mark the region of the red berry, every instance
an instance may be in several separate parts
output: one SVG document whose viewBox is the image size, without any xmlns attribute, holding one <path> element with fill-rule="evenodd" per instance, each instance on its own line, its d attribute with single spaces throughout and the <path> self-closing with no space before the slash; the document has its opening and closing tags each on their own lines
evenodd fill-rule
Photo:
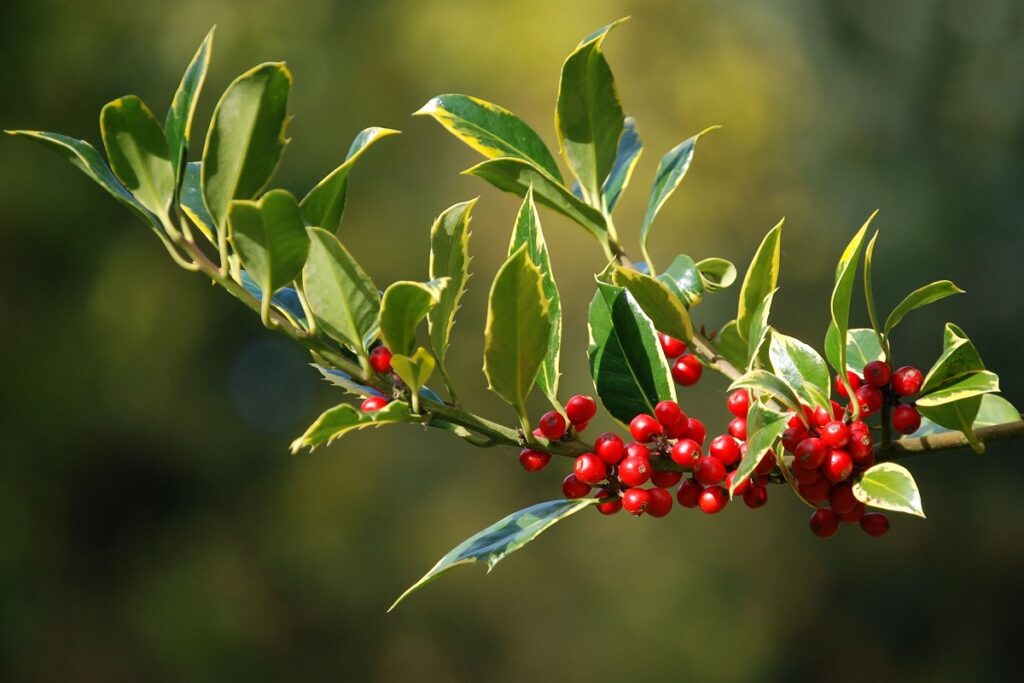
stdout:
<svg viewBox="0 0 1024 683">
<path fill-rule="evenodd" d="M 797 465 L 792 468 L 792 472 L 799 485 L 808 485 L 813 483 L 822 478 L 822 475 L 820 469 L 805 469 L 802 467 Z"/>
<path fill-rule="evenodd" d="M 697 459 L 703 456 L 700 446 L 694 441 L 690 439 L 682 439 L 674 444 L 670 452 L 670 456 L 672 460 L 682 467 L 687 468 L 692 467 Z"/>
<path fill-rule="evenodd" d="M 570 473 L 564 479 L 562 483 L 562 491 L 565 498 L 570 499 L 582 498 L 588 495 L 592 487 L 576 478 L 575 474 Z"/>
<path fill-rule="evenodd" d="M 671 373 L 675 382 L 683 386 L 691 386 L 697 383 L 701 378 L 703 371 L 703 367 L 697 358 L 691 354 L 687 354 L 679 357 L 671 367 Z"/>
<path fill-rule="evenodd" d="M 643 489 L 634 487 L 628 489 L 623 493 L 622 504 L 624 509 L 631 514 L 638 516 L 644 513 L 647 509 L 650 497 L 647 491 Z"/>
<path fill-rule="evenodd" d="M 800 442 L 797 446 L 794 452 L 795 458 L 794 464 L 799 468 L 810 470 L 816 469 L 824 463 L 829 451 L 821 438 L 809 437 Z"/>
<path fill-rule="evenodd" d="M 891 418 L 893 428 L 902 434 L 907 435 L 914 433 L 921 425 L 921 416 L 915 407 L 910 405 L 900 405 L 895 408 L 892 413 Z"/>
<path fill-rule="evenodd" d="M 783 433 L 781 439 L 785 450 L 794 454 L 796 449 L 801 442 L 810 437 L 809 433 L 802 425 L 799 427 L 788 427 Z"/>
<path fill-rule="evenodd" d="M 683 354 L 687 348 L 685 343 L 668 335 L 662 333 L 658 333 L 659 342 L 666 358 L 673 359 Z"/>
<path fill-rule="evenodd" d="M 750 476 L 746 478 L 733 489 L 733 485 L 736 478 L 736 471 L 727 473 L 724 483 L 724 487 L 728 490 L 732 489 L 733 495 L 742 495 L 751 487 L 752 483 Z"/>
<path fill-rule="evenodd" d="M 846 451 L 840 450 L 833 450 L 829 452 L 828 457 L 823 467 L 823 474 L 828 481 L 835 483 L 846 480 L 852 474 L 853 468 L 853 462 L 851 457 Z"/>
<path fill-rule="evenodd" d="M 645 414 L 639 414 L 634 417 L 630 423 L 630 432 L 634 439 L 642 443 L 650 442 L 657 435 L 663 433 L 663 428 L 652 416 Z"/>
<path fill-rule="evenodd" d="M 624 450 L 625 454 L 625 457 L 636 457 L 650 460 L 650 451 L 645 445 L 635 442 L 631 442 L 626 445 Z"/>
<path fill-rule="evenodd" d="M 599 499 L 610 499 L 598 503 L 597 508 L 600 513 L 604 515 L 611 515 L 620 511 L 623 506 L 622 500 L 607 488 L 598 489 L 596 496 Z"/>
<path fill-rule="evenodd" d="M 870 536 L 876 537 L 881 536 L 888 532 L 890 527 L 890 523 L 886 515 L 879 513 L 866 513 L 860 519 L 860 524 L 863 530 Z"/>
<path fill-rule="evenodd" d="M 706 438 L 706 428 L 702 421 L 696 418 L 688 418 L 688 438 L 702 446 Z"/>
<path fill-rule="evenodd" d="M 583 422 L 581 423 L 573 423 L 573 426 L 578 433 L 582 432 L 586 429 L 590 422 Z"/>
<path fill-rule="evenodd" d="M 386 406 L 390 401 L 386 397 L 380 396 L 370 396 L 362 401 L 360 408 L 362 412 L 374 412 L 379 410 Z"/>
<path fill-rule="evenodd" d="M 654 415 L 657 420 L 666 430 L 681 421 L 685 421 L 687 417 L 676 402 L 670 401 L 661 401 L 655 406 Z"/>
<path fill-rule="evenodd" d="M 683 475 L 681 472 L 669 471 L 654 471 L 651 476 L 651 482 L 657 487 L 667 489 L 673 487 L 681 481 Z"/>
<path fill-rule="evenodd" d="M 857 374 L 851 371 L 847 371 L 847 379 L 854 392 L 862 385 L 862 380 Z M 842 381 L 839 375 L 836 375 L 834 386 L 837 394 L 845 398 L 849 397 L 845 384 Z"/>
<path fill-rule="evenodd" d="M 377 346 L 369 353 L 369 360 L 371 367 L 375 372 L 383 374 L 391 371 L 391 365 L 392 353 L 386 346 Z"/>
<path fill-rule="evenodd" d="M 640 486 L 648 481 L 651 475 L 651 467 L 650 463 L 646 458 L 638 457 L 627 457 L 619 464 L 618 471 L 618 478 L 627 486 L 633 487 Z"/>
<path fill-rule="evenodd" d="M 602 460 L 609 464 L 616 464 L 622 459 L 624 445 L 622 440 L 618 435 L 611 433 L 604 433 L 595 440 L 595 450 Z"/>
<path fill-rule="evenodd" d="M 921 371 L 914 367 L 910 366 L 904 366 L 894 372 L 891 381 L 892 388 L 895 394 L 902 397 L 914 395 L 919 392 L 923 384 L 924 377 Z"/>
<path fill-rule="evenodd" d="M 725 476 L 726 472 L 724 464 L 718 458 L 711 456 L 704 456 L 699 458 L 694 466 L 694 477 L 700 483 L 706 486 L 712 486 L 722 482 Z"/>
<path fill-rule="evenodd" d="M 891 367 L 883 361 L 875 360 L 866 364 L 863 369 L 863 376 L 866 383 L 877 388 L 882 388 L 889 384 L 892 374 Z"/>
<path fill-rule="evenodd" d="M 754 472 L 758 475 L 768 475 L 776 468 L 776 457 L 773 451 L 769 450 L 762 458 L 761 460 L 755 468 Z"/>
<path fill-rule="evenodd" d="M 813 502 L 822 502 L 827 500 L 832 485 L 822 476 L 811 484 L 799 484 L 797 488 L 798 492 L 807 500 Z"/>
<path fill-rule="evenodd" d="M 528 448 L 524 448 L 519 455 L 519 460 L 524 469 L 530 472 L 534 472 L 542 470 L 550 461 L 551 455 L 548 453 Z"/>
<path fill-rule="evenodd" d="M 825 509 L 818 509 L 810 516 L 809 525 L 813 534 L 821 538 L 828 538 L 835 534 L 838 529 L 839 523 L 838 517 L 833 510 Z"/>
<path fill-rule="evenodd" d="M 735 417 L 746 418 L 749 407 L 750 398 L 748 390 L 742 389 L 738 389 L 729 394 L 727 401 L 727 405 L 728 409 Z"/>
<path fill-rule="evenodd" d="M 677 491 L 677 500 L 682 507 L 689 508 L 693 508 L 697 506 L 699 497 L 703 489 L 698 483 L 691 479 L 686 479 Z"/>
<path fill-rule="evenodd" d="M 708 514 L 715 514 L 721 511 L 728 504 L 729 500 L 727 492 L 721 486 L 712 486 L 703 490 L 700 494 L 698 500 L 699 505 L 702 511 Z"/>
<path fill-rule="evenodd" d="M 838 420 L 832 420 L 823 426 L 821 430 L 821 440 L 828 448 L 842 448 L 849 442 L 849 430 L 846 424 Z"/>
<path fill-rule="evenodd" d="M 710 455 L 718 459 L 723 465 L 727 466 L 731 465 L 740 460 L 741 456 L 739 445 L 733 437 L 728 435 L 721 435 L 714 438 L 711 442 L 708 450 Z"/>
<path fill-rule="evenodd" d="M 831 508 L 838 514 L 847 514 L 853 512 L 859 502 L 853 494 L 852 485 L 846 482 L 834 486 L 829 495 L 829 503 Z"/>
<path fill-rule="evenodd" d="M 851 429 L 850 436 L 850 440 L 846 448 L 852 459 L 855 467 L 859 467 L 864 466 L 870 459 L 873 463 L 874 452 L 870 433 L 866 433 L 861 431 L 854 431 Z"/>
<path fill-rule="evenodd" d="M 538 428 L 546 439 L 553 440 L 558 440 L 565 434 L 567 426 L 566 419 L 558 412 L 553 410 L 543 414 L 538 422 Z"/>
<path fill-rule="evenodd" d="M 858 502 L 854 509 L 848 513 L 836 513 L 842 523 L 857 523 L 865 515 L 866 506 L 862 503 Z"/>
<path fill-rule="evenodd" d="M 579 480 L 587 484 L 594 485 L 604 480 L 607 475 L 606 464 L 600 457 L 593 453 L 584 453 L 576 458 L 574 466 L 574 473 Z"/>
<path fill-rule="evenodd" d="M 687 438 L 690 433 L 690 427 L 689 429 L 690 420 L 681 418 L 673 425 L 666 427 L 666 434 L 669 438 L 674 439 Z"/>
<path fill-rule="evenodd" d="M 742 441 L 747 439 L 747 422 L 746 418 L 736 417 L 731 420 L 728 427 L 729 434 L 737 439 Z"/>
<path fill-rule="evenodd" d="M 859 405 L 862 417 L 866 417 L 875 414 L 881 409 L 883 401 L 883 395 L 878 389 L 871 385 L 866 384 L 859 388 L 855 393 L 855 399 Z"/>
<path fill-rule="evenodd" d="M 835 406 L 830 406 L 830 409 L 826 409 L 825 407 L 819 406 L 814 409 L 812 423 L 814 426 L 821 427 L 834 420 L 836 415 L 835 408 L 838 404 Z"/>
<path fill-rule="evenodd" d="M 650 488 L 646 490 L 648 495 L 647 512 L 652 517 L 660 518 L 666 516 L 671 511 L 672 505 L 672 494 L 663 488 Z"/>
<path fill-rule="evenodd" d="M 742 494 L 744 502 L 749 508 L 754 509 L 760 508 L 766 504 L 768 497 L 767 487 L 759 484 L 754 484 Z"/>
<path fill-rule="evenodd" d="M 565 407 L 567 416 L 570 422 L 577 425 L 587 422 L 595 416 L 597 411 L 596 401 L 591 397 L 584 395 L 575 395 L 570 398 Z"/>
</svg>

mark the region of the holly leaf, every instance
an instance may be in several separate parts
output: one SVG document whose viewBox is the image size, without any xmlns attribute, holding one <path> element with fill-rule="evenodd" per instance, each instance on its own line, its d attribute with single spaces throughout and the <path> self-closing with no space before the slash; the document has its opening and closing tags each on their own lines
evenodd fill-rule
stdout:
<svg viewBox="0 0 1024 683">
<path fill-rule="evenodd" d="M 265 324 L 269 323 L 270 304 L 273 293 L 288 284 L 300 274 L 309 252 L 310 239 L 303 224 L 298 204 L 293 196 L 285 190 L 273 190 L 262 196 L 258 201 L 236 200 L 232 202 L 229 211 L 230 241 L 243 266 L 257 284 L 262 294 L 261 314 Z"/>
<path fill-rule="evenodd" d="M 990 371 L 982 370 L 966 376 L 954 382 L 945 384 L 931 392 L 921 396 L 916 401 L 917 407 L 932 407 L 958 401 L 988 393 L 995 393 L 1000 391 L 998 375 Z"/>
<path fill-rule="evenodd" d="M 488 158 L 514 157 L 531 163 L 541 169 L 560 184 L 562 178 L 556 162 L 545 144 L 535 131 L 512 112 L 497 105 L 471 96 L 459 94 L 442 94 L 433 98 L 414 114 L 431 116 L 457 138 L 476 151 Z"/>
<path fill-rule="evenodd" d="M 400 133 L 400 131 L 386 128 L 371 127 L 361 131 L 352 142 L 343 163 L 322 180 L 302 199 L 300 206 L 303 219 L 308 226 L 324 228 L 336 232 L 340 227 L 346 203 L 348 178 L 351 170 L 360 157 L 369 147 L 382 138 Z"/>
<path fill-rule="evenodd" d="M 903 319 L 909 312 L 953 295 L 964 293 L 964 291 L 948 280 L 942 280 L 931 283 L 912 292 L 900 302 L 888 317 L 885 323 L 883 332 L 887 337 L 891 332 Z"/>
<path fill-rule="evenodd" d="M 548 348 L 537 377 L 537 383 L 541 390 L 556 408 L 561 408 L 557 395 L 560 374 L 559 367 L 562 336 L 562 317 L 560 296 L 553 275 L 548 251 L 535 204 L 534 204 L 532 188 L 527 193 L 516 220 L 508 252 L 511 256 L 521 245 L 526 245 L 531 261 L 539 267 L 542 277 L 542 287 L 544 296 L 548 304 L 548 317 L 550 324 Z"/>
<path fill-rule="evenodd" d="M 976 348 L 960 327 L 948 322 L 944 329 L 943 342 L 943 352 L 926 375 L 920 393 L 925 396 L 942 386 L 956 381 L 984 369 L 984 364 Z"/>
<path fill-rule="evenodd" d="M 671 336 L 684 341 L 690 341 L 693 337 L 693 325 L 685 305 L 666 285 L 659 280 L 635 270 L 620 267 L 615 269 L 612 282 L 617 286 L 626 289 L 657 329 Z"/>
<path fill-rule="evenodd" d="M 589 342 L 588 350 L 591 372 L 598 394 L 609 413 L 625 425 L 638 413 L 654 414 L 654 406 L 661 400 L 676 400 L 674 385 L 668 365 L 658 343 L 654 326 L 636 301 L 625 289 L 598 281 L 596 292 L 589 309 Z"/>
<path fill-rule="evenodd" d="M 551 325 L 548 315 L 549 306 L 544 296 L 542 272 L 530 259 L 528 245 L 524 244 L 511 255 L 498 271 L 490 291 L 484 343 L 484 372 L 489 384 L 489 388 L 514 407 L 525 420 L 525 400 L 534 383 L 548 351 Z"/>
<path fill-rule="evenodd" d="M 409 281 L 397 281 L 388 286 L 381 299 L 380 320 L 380 334 L 383 342 L 393 354 L 411 355 L 416 347 L 416 328 L 420 323 L 438 303 L 449 282 L 448 277 L 425 283 Z"/>
<path fill-rule="evenodd" d="M 766 370 L 756 369 L 748 372 L 735 380 L 729 387 L 729 391 L 740 389 L 748 389 L 769 396 L 797 414 L 803 414 L 799 398 L 791 387 L 779 377 Z"/>
<path fill-rule="evenodd" d="M 607 229 L 604 217 L 600 212 L 579 199 L 539 167 L 528 161 L 509 157 L 485 161 L 463 172 L 484 179 L 499 189 L 523 197 L 532 187 L 535 201 L 557 211 L 583 227 L 603 244 L 607 244 Z"/>
<path fill-rule="evenodd" d="M 166 221 L 176 185 L 176 172 L 171 160 L 166 138 L 160 124 L 145 104 L 137 96 L 126 96 L 113 101 L 103 107 L 100 118 L 103 141 L 112 170 L 121 182 L 143 206 Z"/>
<path fill-rule="evenodd" d="M 505 557 L 533 540 L 553 525 L 586 508 L 599 502 L 596 498 L 585 499 L 557 500 L 541 503 L 513 513 L 464 541 L 449 552 L 429 571 L 418 581 L 400 595 L 388 611 L 392 610 L 411 594 L 449 570 L 462 564 L 479 563 L 486 564 L 489 572 Z"/>
<path fill-rule="evenodd" d="M 980 406 L 972 425 L 973 429 L 977 429 L 981 427 L 992 426 L 1021 420 L 1021 413 L 1015 406 L 1003 397 L 993 394 L 984 394 L 981 398 Z M 950 431 L 959 431 L 954 429 L 945 428 L 928 418 L 923 418 L 920 428 L 913 434 L 902 438 L 907 439 L 921 438 Z"/>
<path fill-rule="evenodd" d="M 924 518 L 924 514 L 919 490 L 913 477 L 907 469 L 895 463 L 885 461 L 870 468 L 853 484 L 853 493 L 857 499 L 867 505 L 878 508 L 911 514 Z"/>
<path fill-rule="evenodd" d="M 781 245 L 780 240 L 783 221 L 781 221 L 768 232 L 757 249 L 743 280 L 740 291 L 736 322 L 738 335 L 744 340 L 749 340 L 755 311 L 770 293 L 777 289 L 780 264 Z"/>
<path fill-rule="evenodd" d="M 207 75 L 215 29 L 214 26 L 207 34 L 184 72 L 165 119 L 164 132 L 175 178 L 180 179 L 187 158 L 193 118 L 198 99 Z"/>
<path fill-rule="evenodd" d="M 285 129 L 288 121 L 287 105 L 292 79 L 291 74 L 283 63 L 265 63 L 245 72 L 228 86 L 215 108 L 204 148 L 201 183 L 206 205 L 220 231 L 226 223 L 230 202 L 235 199 L 250 199 L 255 197 L 270 179 L 277 167 L 286 142 Z"/>
<path fill-rule="evenodd" d="M 862 376 L 864 366 L 873 361 L 884 359 L 884 351 L 879 343 L 878 337 L 874 330 L 867 328 L 855 328 L 847 331 L 847 338 L 845 360 L 847 370 Z M 834 325 L 830 324 L 826 336 L 824 344 L 826 358 L 833 367 L 837 368 L 840 362 L 839 353 L 838 331 Z"/>
<path fill-rule="evenodd" d="M 716 353 L 721 356 L 736 368 L 742 369 L 748 367 L 748 345 L 738 334 L 736 321 L 732 320 L 725 324 L 719 331 L 717 335 L 712 341 Z"/>
<path fill-rule="evenodd" d="M 556 106 L 556 127 L 563 156 L 574 174 L 578 179 L 584 195 L 593 207 L 602 207 L 601 188 L 604 180 L 611 172 L 616 160 L 619 142 L 624 130 L 624 114 L 610 67 L 601 50 L 602 43 L 608 32 L 619 22 L 615 22 L 591 34 L 570 54 L 563 64 Z"/>
<path fill-rule="evenodd" d="M 635 118 L 627 116 L 624 121 L 624 129 L 619 142 L 614 164 L 602 186 L 602 192 L 608 212 L 612 212 L 617 204 L 619 198 L 627 186 L 643 150 L 642 143 L 637 132 Z"/>
<path fill-rule="evenodd" d="M 377 335 L 380 294 L 373 282 L 338 239 L 332 233 L 320 228 L 306 228 L 310 241 L 309 254 L 302 271 L 303 290 L 310 308 L 319 326 L 331 337 L 351 348 L 362 359 L 366 358 L 368 344 Z"/>
<path fill-rule="evenodd" d="M 431 346 L 442 368 L 449 345 L 452 327 L 470 276 L 469 269 L 471 258 L 468 253 L 470 215 L 477 200 L 473 199 L 448 208 L 435 220 L 430 232 L 430 254 L 429 273 L 432 280 L 447 278 L 450 284 L 441 292 L 438 303 L 428 314 L 429 329 Z"/>
<path fill-rule="evenodd" d="M 712 292 L 727 288 L 733 284 L 737 277 L 737 270 L 734 264 L 726 259 L 711 257 L 700 261 L 696 265 L 705 290 Z"/>
<path fill-rule="evenodd" d="M 788 384 L 804 404 L 830 410 L 829 400 L 830 388 L 829 373 L 825 362 L 813 348 L 797 339 L 772 330 L 769 343 L 769 357 L 775 374 Z"/>
<path fill-rule="evenodd" d="M 216 225 L 206 206 L 202 195 L 201 184 L 201 162 L 196 161 L 186 163 L 182 180 L 179 199 L 179 204 L 182 210 L 189 219 L 211 243 L 216 244 Z"/>
<path fill-rule="evenodd" d="M 692 161 L 697 141 L 708 132 L 715 130 L 720 126 L 712 126 L 684 141 L 666 153 L 659 162 L 645 215 L 641 227 L 640 240 L 641 252 L 653 273 L 654 267 L 647 245 L 651 228 L 657 215 L 667 200 L 676 189 L 685 175 Z"/>
<path fill-rule="evenodd" d="M 293 454 L 297 454 L 302 448 L 308 448 L 312 451 L 318 446 L 331 443 L 349 432 L 370 427 L 379 427 L 387 424 L 418 421 L 418 418 L 410 413 L 408 404 L 400 401 L 393 401 L 380 410 L 371 413 L 363 412 L 349 404 L 341 404 L 325 412 L 308 428 L 304 434 L 291 443 L 290 447 Z"/>
<path fill-rule="evenodd" d="M 688 309 L 698 304 L 702 299 L 705 287 L 704 282 L 697 265 L 689 256 L 681 254 L 676 257 L 665 271 L 656 276 L 657 280 L 666 286 L 684 305 Z"/>
<path fill-rule="evenodd" d="M 835 328 L 837 339 L 846 339 L 849 326 L 849 313 L 857 267 L 864 238 L 869 225 L 877 214 L 877 209 L 854 236 L 842 254 L 837 265 L 835 276 L 835 283 L 830 301 L 831 325 Z M 848 395 L 853 396 L 853 392 L 844 369 L 846 365 L 846 346 L 838 343 L 834 366 L 847 390 Z M 859 414 L 858 404 L 855 400 L 852 404 L 855 419 Z"/>
<path fill-rule="evenodd" d="M 789 414 L 770 409 L 760 401 L 755 401 L 750 404 L 747 416 L 747 447 L 733 477 L 729 492 L 731 497 L 736 488 L 749 478 L 756 468 L 778 440 L 787 426 Z"/>
<path fill-rule="evenodd" d="M 392 370 L 404 381 L 411 391 L 414 411 L 418 413 L 418 400 L 421 389 L 429 380 L 436 366 L 436 362 L 432 354 L 424 348 L 420 346 L 413 355 L 394 354 L 391 359 Z"/>
</svg>

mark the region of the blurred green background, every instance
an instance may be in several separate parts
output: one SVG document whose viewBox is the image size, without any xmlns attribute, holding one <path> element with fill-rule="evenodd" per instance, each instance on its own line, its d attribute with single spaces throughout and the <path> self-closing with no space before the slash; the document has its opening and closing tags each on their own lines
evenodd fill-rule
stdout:
<svg viewBox="0 0 1024 683">
<path fill-rule="evenodd" d="M 289 680 L 460 681 L 583 680 L 994 681 L 1019 680 L 1024 563 L 1021 444 L 993 446 L 984 458 L 961 452 L 921 456 L 912 462 L 930 519 L 895 518 L 891 534 L 877 541 L 850 527 L 826 543 L 807 532 L 807 510 L 778 487 L 763 512 L 733 505 L 717 518 L 677 509 L 664 521 L 580 514 L 486 576 L 481 568 L 460 568 L 386 616 L 390 601 L 458 541 L 515 509 L 556 496 L 566 462 L 528 477 L 509 450 L 477 450 L 445 435 L 404 427 L 349 437 L 329 448 L 291 458 L 286 445 L 340 394 L 317 379 L 300 351 L 262 329 L 257 318 L 220 291 L 174 267 L 149 231 L 66 162 L 26 142 L 3 139 L 0 156 L 0 680 Z M 479 368 L 487 285 L 501 260 L 518 201 L 459 173 L 477 157 L 427 119 L 408 116 L 435 93 L 464 91 L 504 105 L 531 122 L 554 148 L 552 113 L 561 61 L 583 35 L 618 16 L 633 15 L 606 43 L 625 106 L 636 117 L 647 149 L 616 219 L 632 252 L 656 161 L 665 150 L 712 123 L 724 128 L 703 140 L 690 174 L 662 213 L 652 243 L 664 263 L 679 252 L 747 262 L 762 234 L 785 214 L 783 276 L 773 320 L 782 330 L 819 344 L 825 330 L 831 273 L 842 245 L 873 209 L 881 208 L 875 291 L 884 310 L 927 280 L 951 277 L 969 293 L 915 314 L 895 340 L 899 361 L 928 365 L 941 348 L 941 323 L 954 319 L 971 335 L 1014 403 L 1024 405 L 1022 254 L 1024 249 L 1024 6 L 1014 0 L 890 2 L 523 0 L 517 2 L 262 0 L 152 2 L 10 0 L 0 5 L 0 126 L 55 130 L 99 142 L 96 118 L 105 101 L 134 92 L 162 113 L 190 56 L 211 24 L 218 24 L 213 64 L 194 134 L 194 159 L 217 95 L 236 74 L 260 61 L 286 59 L 295 74 L 289 147 L 277 183 L 300 194 L 336 165 L 358 129 L 376 124 L 406 131 L 371 150 L 354 173 L 342 237 L 379 283 L 426 276 L 429 222 L 448 205 L 481 194 L 473 226 L 474 279 L 454 336 L 453 371 L 462 393 L 485 414 L 512 419 L 507 407 L 487 394 Z M 542 214 L 565 307 L 564 394 L 587 390 L 585 313 L 601 251 L 578 227 L 546 211 Z M 724 380 L 712 377 L 681 395 L 684 407 L 718 429 L 725 427 Z M 697 317 L 711 329 L 729 319 L 735 290 L 708 299 Z"/>
</svg>

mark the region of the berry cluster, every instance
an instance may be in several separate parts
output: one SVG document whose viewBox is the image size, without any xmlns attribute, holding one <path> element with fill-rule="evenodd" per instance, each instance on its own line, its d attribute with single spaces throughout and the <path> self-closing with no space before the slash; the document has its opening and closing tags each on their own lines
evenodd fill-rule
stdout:
<svg viewBox="0 0 1024 683">
<path fill-rule="evenodd" d="M 672 364 L 670 369 L 674 381 L 681 386 L 693 386 L 701 379 L 703 372 L 703 367 L 698 358 L 692 354 L 686 353 L 687 347 L 685 343 L 681 341 L 663 333 L 658 333 L 659 342 L 665 356 Z"/>
<path fill-rule="evenodd" d="M 912 403 L 902 404 L 902 400 L 911 397 L 919 392 L 924 382 L 924 374 L 914 366 L 905 366 L 893 371 L 885 361 L 877 360 L 866 364 L 863 370 L 863 378 L 852 372 L 847 373 L 848 382 L 854 390 L 856 399 L 863 415 L 871 415 L 880 410 L 885 403 L 891 407 L 891 424 L 896 431 L 904 435 L 913 434 L 921 425 L 921 416 Z M 837 375 L 835 385 L 837 393 L 844 397 L 848 397 L 848 391 Z"/>
</svg>

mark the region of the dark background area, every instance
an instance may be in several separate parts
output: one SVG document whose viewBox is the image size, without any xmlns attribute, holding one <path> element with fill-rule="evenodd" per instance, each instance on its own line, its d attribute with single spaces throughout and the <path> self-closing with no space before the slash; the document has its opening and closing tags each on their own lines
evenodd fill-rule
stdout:
<svg viewBox="0 0 1024 683">
<path fill-rule="evenodd" d="M 341 394 L 318 380 L 301 351 L 262 329 L 257 317 L 198 277 L 178 271 L 146 227 L 61 159 L 20 140 L 2 139 L 0 154 L 0 680 L 271 680 L 488 681 L 559 680 L 1002 681 L 1019 679 L 1024 466 L 1019 443 L 993 446 L 984 457 L 965 452 L 924 455 L 909 463 L 922 489 L 928 521 L 896 515 L 890 535 L 873 540 L 851 527 L 824 543 L 807 532 L 806 510 L 780 487 L 757 514 L 735 504 L 715 518 L 678 509 L 664 521 L 582 513 L 486 575 L 479 567 L 458 569 L 386 616 L 391 600 L 457 542 L 511 511 L 556 496 L 567 462 L 526 476 L 511 450 L 477 450 L 447 435 L 403 427 L 353 436 L 312 454 L 290 457 L 287 443 Z M 161 2 L 8 0 L 0 5 L 0 127 L 54 130 L 99 143 L 97 115 L 104 102 L 132 92 L 164 112 L 185 65 L 210 25 L 219 24 L 213 62 L 193 136 L 196 159 L 215 100 L 233 76 L 259 61 L 286 59 L 295 74 L 290 145 L 276 183 L 300 195 L 341 160 L 354 133 L 372 124 L 406 131 L 370 150 L 353 175 L 342 238 L 379 284 L 427 275 L 427 233 L 432 217 L 453 203 L 481 194 L 473 226 L 474 278 L 453 338 L 452 370 L 463 395 L 483 413 L 512 421 L 508 408 L 487 393 L 479 368 L 487 286 L 503 256 L 518 201 L 459 173 L 477 156 L 413 110 L 440 92 L 467 92 L 514 109 L 555 148 L 552 113 L 561 61 L 585 33 L 622 15 L 633 16 L 606 41 L 624 105 L 638 119 L 646 151 L 616 217 L 632 252 L 656 163 L 663 151 L 712 123 L 724 128 L 703 140 L 690 173 L 660 216 L 651 245 L 664 264 L 679 252 L 747 263 L 761 235 L 785 214 L 782 285 L 772 320 L 780 329 L 821 346 L 835 258 L 872 209 L 880 208 L 875 292 L 883 311 L 927 281 L 950 277 L 969 293 L 913 314 L 894 340 L 898 361 L 928 366 L 940 351 L 942 323 L 956 320 L 970 335 L 1016 405 L 1024 404 L 1022 256 L 1024 252 L 1024 6 L 1017 2 L 754 2 L 580 0 L 501 3 L 238 0 Z M 564 395 L 591 389 L 585 359 L 586 306 L 602 253 L 578 227 L 547 211 L 543 219 L 565 308 Z M 697 389 L 680 392 L 684 407 L 718 429 L 725 427 L 724 379 L 709 376 Z M 696 316 L 711 329 L 729 319 L 736 297 L 732 289 L 708 299 Z"/>
</svg>

